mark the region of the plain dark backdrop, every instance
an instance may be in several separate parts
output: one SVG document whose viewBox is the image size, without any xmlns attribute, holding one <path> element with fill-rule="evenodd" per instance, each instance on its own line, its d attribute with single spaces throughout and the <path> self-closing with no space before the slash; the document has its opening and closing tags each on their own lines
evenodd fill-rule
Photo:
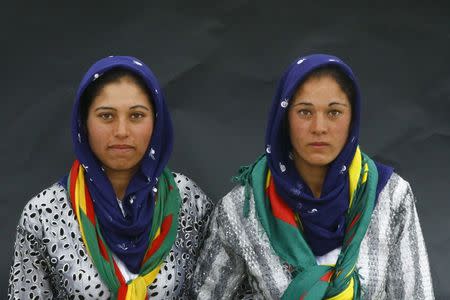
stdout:
<svg viewBox="0 0 450 300">
<path fill-rule="evenodd" d="M 317 52 L 335 54 L 352 66 L 360 82 L 363 98 L 361 145 L 363 150 L 382 162 L 393 165 L 398 173 L 411 183 L 417 199 L 417 206 L 429 254 L 436 298 L 450 299 L 450 287 L 448 278 L 450 243 L 449 153 L 450 149 L 450 5 L 448 1 L 409 1 L 368 6 L 361 1 L 219 1 L 180 1 L 123 2 L 118 4 L 94 1 L 68 6 L 69 1 L 18 1 L 0 8 L 1 107 L 0 183 L 1 223 L 0 295 L 6 295 L 9 267 L 12 261 L 15 230 L 22 208 L 31 197 L 63 176 L 69 170 L 73 158 L 69 126 L 71 108 L 77 86 L 87 68 L 97 59 L 110 55 L 133 55 L 147 63 L 163 85 L 175 127 L 175 145 L 170 167 L 191 177 L 216 201 L 232 187 L 230 179 L 240 165 L 251 163 L 264 149 L 264 135 L 266 118 L 277 80 L 289 63 L 299 56 Z"/>
</svg>

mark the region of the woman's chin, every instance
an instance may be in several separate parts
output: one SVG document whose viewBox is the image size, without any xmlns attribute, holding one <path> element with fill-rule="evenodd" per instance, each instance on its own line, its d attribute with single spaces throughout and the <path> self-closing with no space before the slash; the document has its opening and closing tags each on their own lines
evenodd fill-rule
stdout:
<svg viewBox="0 0 450 300">
<path fill-rule="evenodd" d="M 110 171 L 117 172 L 123 172 L 132 171 L 136 168 L 136 164 L 130 164 L 130 161 L 122 161 L 118 160 L 120 161 L 116 161 L 106 164 L 105 165 L 106 169 Z"/>
<path fill-rule="evenodd" d="M 306 163 L 313 167 L 324 167 L 330 164 L 333 160 L 334 159 L 326 155 L 314 155 L 304 160 Z"/>
</svg>

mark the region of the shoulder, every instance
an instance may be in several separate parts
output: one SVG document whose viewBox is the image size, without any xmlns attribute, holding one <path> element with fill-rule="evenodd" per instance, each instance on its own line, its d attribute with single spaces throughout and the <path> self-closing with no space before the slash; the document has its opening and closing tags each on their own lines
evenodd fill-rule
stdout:
<svg viewBox="0 0 450 300">
<path fill-rule="evenodd" d="M 41 239 L 44 233 L 44 228 L 50 226 L 54 223 L 60 222 L 65 217 L 63 210 L 69 210 L 71 215 L 72 213 L 70 206 L 68 202 L 66 189 L 58 183 L 56 183 L 42 191 L 29 200 L 25 206 L 22 212 L 18 226 L 25 231 L 34 235 Z"/>
<path fill-rule="evenodd" d="M 223 207 L 232 208 L 233 211 L 242 211 L 243 205 L 244 207 L 245 197 L 245 187 L 241 185 L 236 185 L 236 186 L 232 188 L 232 190 L 227 193 L 219 202 L 218 205 L 222 206 Z M 252 187 L 249 188 L 252 190 Z M 250 197 L 253 199 L 253 196 Z"/>
<path fill-rule="evenodd" d="M 245 186 L 237 185 L 218 201 L 216 205 L 214 214 L 217 221 L 221 226 L 224 226 L 230 229 L 233 228 L 237 230 L 241 230 L 244 226 L 249 226 L 250 223 L 254 225 L 252 221 L 256 219 L 256 215 L 254 199 L 253 194 L 252 188 L 250 185 L 250 193 L 248 198 L 246 200 L 245 193 Z M 247 216 L 244 215 L 244 207 L 248 204 L 249 211 L 249 215 Z"/>
<path fill-rule="evenodd" d="M 396 173 L 393 173 L 385 186 L 381 191 L 378 197 L 377 206 L 377 211 L 391 212 L 395 216 L 400 217 L 401 215 L 405 215 L 414 210 L 416 200 L 409 182 Z"/>
<path fill-rule="evenodd" d="M 195 214 L 202 218 L 203 217 L 209 215 L 212 209 L 213 205 L 212 201 L 198 185 L 192 179 L 185 175 L 181 173 L 176 172 L 172 172 L 176 184 L 179 190 L 182 202 L 181 206 L 185 210 L 191 211 L 191 214 Z"/>
<path fill-rule="evenodd" d="M 394 172 L 384 187 L 381 191 L 379 197 L 385 197 L 383 198 L 389 197 L 394 203 L 392 204 L 398 204 L 397 202 L 402 200 L 408 197 L 414 198 L 411 187 L 408 181 L 407 181 L 398 174 Z"/>
</svg>

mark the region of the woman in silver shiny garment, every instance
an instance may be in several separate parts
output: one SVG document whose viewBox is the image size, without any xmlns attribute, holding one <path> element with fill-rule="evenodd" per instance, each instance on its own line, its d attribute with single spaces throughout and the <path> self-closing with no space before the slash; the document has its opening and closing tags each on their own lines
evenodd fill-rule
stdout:
<svg viewBox="0 0 450 300">
<path fill-rule="evenodd" d="M 236 180 L 241 183 L 220 200 L 214 210 L 209 227 L 209 234 L 199 258 L 194 280 L 194 294 L 199 299 L 430 299 L 434 299 L 427 253 L 410 185 L 390 168 L 372 160 L 359 146 L 359 136 L 361 101 L 358 85 L 351 69 L 341 59 L 328 55 L 316 54 L 297 59 L 289 67 L 279 82 L 267 125 L 265 152 L 253 165 L 241 168 Z"/>
</svg>

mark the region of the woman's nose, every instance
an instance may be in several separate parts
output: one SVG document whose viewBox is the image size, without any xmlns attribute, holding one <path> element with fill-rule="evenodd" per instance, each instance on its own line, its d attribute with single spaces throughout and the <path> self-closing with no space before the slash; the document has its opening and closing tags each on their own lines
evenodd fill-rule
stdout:
<svg viewBox="0 0 450 300">
<path fill-rule="evenodd" d="M 321 114 L 315 114 L 313 117 L 311 124 L 311 132 L 315 134 L 324 134 L 327 132 L 328 128 L 327 120 L 326 117 Z"/>
<path fill-rule="evenodd" d="M 116 125 L 115 132 L 115 136 L 119 138 L 123 138 L 128 137 L 129 133 L 129 126 L 128 121 L 127 119 L 119 118 Z"/>
</svg>

